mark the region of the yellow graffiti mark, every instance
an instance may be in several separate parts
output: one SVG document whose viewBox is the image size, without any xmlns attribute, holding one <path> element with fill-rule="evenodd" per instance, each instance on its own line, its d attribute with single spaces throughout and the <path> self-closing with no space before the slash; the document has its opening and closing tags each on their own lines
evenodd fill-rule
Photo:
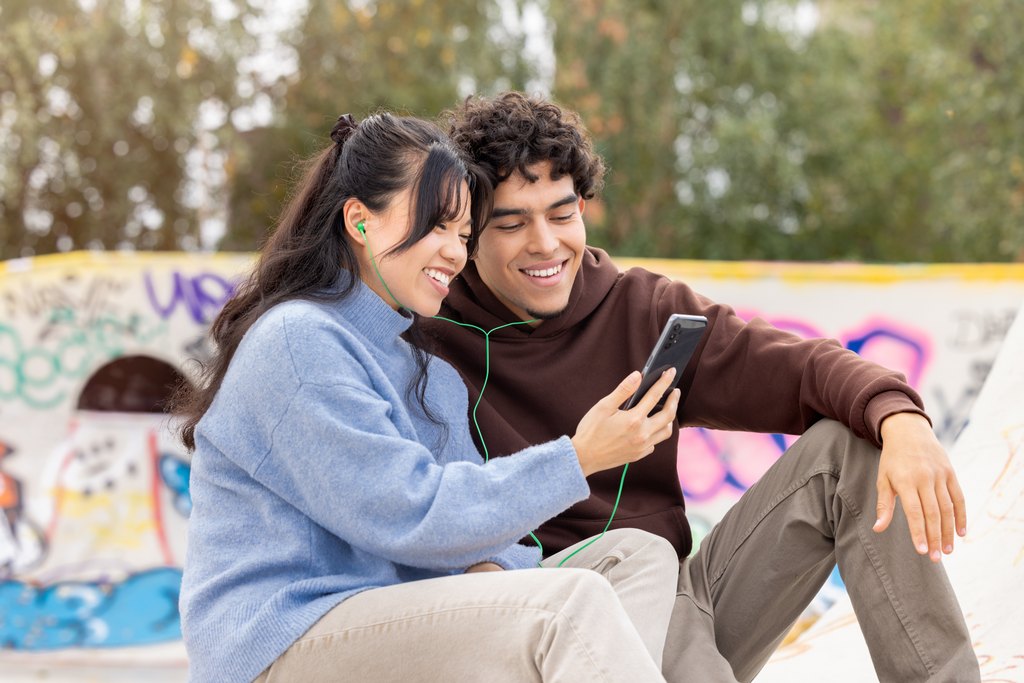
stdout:
<svg viewBox="0 0 1024 683">
<path fill-rule="evenodd" d="M 140 265 L 147 266 L 155 266 L 166 265 L 177 261 L 193 263 L 220 264 L 232 267 L 236 264 L 239 273 L 245 272 L 255 258 L 255 253 L 214 252 L 199 254 L 192 254 L 184 252 L 98 252 L 80 251 L 60 254 L 51 254 L 0 261 L 0 279 L 9 275 L 51 271 L 58 272 L 68 269 L 80 270 L 93 269 L 111 276 L 113 269 L 122 269 L 131 272 L 137 271 Z"/>
<path fill-rule="evenodd" d="M 887 264 L 774 262 L 760 261 L 705 261 L 678 259 L 636 258 L 614 258 L 621 269 L 637 266 L 678 278 L 699 278 L 742 280 L 777 279 L 792 283 L 815 281 L 854 282 L 882 284 L 919 280 L 944 280 L 990 282 L 1005 281 L 1024 282 L 1024 263 L 947 264 Z M 11 274 L 71 268 L 93 267 L 109 274 L 111 268 L 137 269 L 141 265 L 158 265 L 181 260 L 192 262 L 199 258 L 208 263 L 238 264 L 240 272 L 246 270 L 256 255 L 252 253 L 217 252 L 199 255 L 180 252 L 134 253 L 81 251 L 62 254 L 51 254 L 0 262 L 0 278 Z"/>
<path fill-rule="evenodd" d="M 127 549 L 142 549 L 145 538 L 157 530 L 152 514 L 152 500 L 148 494 L 140 492 L 98 493 L 86 495 L 78 491 L 59 489 L 61 503 L 60 514 L 64 520 L 75 522 L 76 531 L 90 535 L 96 548 Z"/>
<path fill-rule="evenodd" d="M 1024 282 L 1024 264 L 908 264 L 886 265 L 851 263 L 810 263 L 743 261 L 707 261 L 635 258 L 616 258 L 615 263 L 623 270 L 633 267 L 640 267 L 675 278 L 700 278 L 730 280 L 759 280 L 770 279 L 792 284 L 827 281 L 848 283 L 887 284 L 911 281 L 949 280 L 961 282 L 997 282 L 1001 281 Z"/>
<path fill-rule="evenodd" d="M 1006 462 L 991 487 L 992 492 L 1000 498 L 1004 495 L 1002 489 L 1007 488 L 1014 492 L 1010 494 L 1012 501 L 1008 506 L 1007 512 L 1002 516 L 996 518 L 1000 521 L 1010 520 L 1016 522 L 1020 522 L 1021 518 L 1010 515 L 1024 499 L 1024 492 L 1017 490 L 1019 477 L 1013 476 L 1022 472 L 1021 458 L 1024 453 L 1024 425 L 1013 425 L 1003 430 L 1002 436 L 1007 445 L 1008 455 Z M 1024 545 L 1023 543 L 1011 563 L 1015 567 L 1019 566 L 1024 558 Z M 1009 483 L 1004 484 L 1004 479 L 1011 479 Z"/>
<path fill-rule="evenodd" d="M 810 651 L 814 646 L 816 641 L 831 633 L 848 628 L 857 624 L 856 614 L 850 613 L 837 619 L 826 627 L 814 632 L 806 634 L 801 638 L 797 638 L 775 652 L 774 659 L 780 661 L 792 658 Z"/>
</svg>

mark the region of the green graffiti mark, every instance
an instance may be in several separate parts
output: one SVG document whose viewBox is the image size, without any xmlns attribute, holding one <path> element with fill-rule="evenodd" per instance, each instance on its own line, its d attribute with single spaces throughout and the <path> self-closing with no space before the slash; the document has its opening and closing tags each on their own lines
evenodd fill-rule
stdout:
<svg viewBox="0 0 1024 683">
<path fill-rule="evenodd" d="M 39 336 L 40 341 L 27 349 L 15 328 L 0 322 L 0 401 L 21 401 L 34 409 L 50 409 L 66 399 L 67 393 L 61 386 L 68 381 L 81 379 L 103 362 L 123 355 L 129 342 L 133 345 L 146 345 L 167 332 L 168 326 L 164 321 L 150 322 L 136 313 L 121 319 L 111 316 L 102 316 L 81 322 L 71 308 L 56 308 L 52 313 L 44 329 Z"/>
</svg>

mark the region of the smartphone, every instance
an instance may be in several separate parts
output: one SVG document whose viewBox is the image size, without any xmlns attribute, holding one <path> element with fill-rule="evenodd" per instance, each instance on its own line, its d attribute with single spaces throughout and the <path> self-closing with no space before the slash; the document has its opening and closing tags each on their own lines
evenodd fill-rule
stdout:
<svg viewBox="0 0 1024 683">
<path fill-rule="evenodd" d="M 676 374 L 671 384 L 652 412 L 660 410 L 669 392 L 676 387 L 682 376 L 684 369 L 691 358 L 703 335 L 707 325 L 707 317 L 698 315 L 673 314 L 669 318 L 643 369 L 640 387 L 625 405 L 624 410 L 634 406 L 660 378 L 662 373 L 670 367 L 676 367 Z"/>
</svg>

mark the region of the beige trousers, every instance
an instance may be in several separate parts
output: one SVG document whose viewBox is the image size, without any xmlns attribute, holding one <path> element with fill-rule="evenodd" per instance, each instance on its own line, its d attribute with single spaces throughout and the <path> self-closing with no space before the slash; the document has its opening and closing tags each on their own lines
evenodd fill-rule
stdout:
<svg viewBox="0 0 1024 683">
<path fill-rule="evenodd" d="M 980 681 L 979 666 L 960 606 L 943 569 L 915 552 L 901 507 L 887 530 L 880 534 L 873 531 L 879 451 L 835 421 L 821 421 L 806 432 L 730 510 L 705 539 L 696 553 L 682 563 L 679 588 L 665 650 L 664 671 L 667 681 L 714 683 L 752 680 L 838 563 L 879 679 L 883 683 L 943 682 L 967 683 Z"/>
<path fill-rule="evenodd" d="M 256 679 L 258 683 L 353 681 L 366 682 L 503 681 L 614 682 L 664 681 L 660 671 L 665 637 L 677 589 L 679 562 L 671 545 L 663 539 L 639 530 L 612 530 L 568 560 L 563 569 L 554 567 L 582 543 L 544 561 L 545 568 L 464 574 L 369 590 L 353 596 L 330 611 Z"/>
</svg>

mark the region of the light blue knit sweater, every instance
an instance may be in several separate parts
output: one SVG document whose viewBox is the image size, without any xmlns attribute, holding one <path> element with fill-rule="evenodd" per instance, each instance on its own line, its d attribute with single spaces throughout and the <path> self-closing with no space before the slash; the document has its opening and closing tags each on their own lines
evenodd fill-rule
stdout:
<svg viewBox="0 0 1024 683">
<path fill-rule="evenodd" d="M 252 681 L 327 611 L 349 596 L 366 589 L 458 573 L 475 563 L 491 560 L 509 569 L 537 566 L 539 551 L 515 543 L 538 525 L 590 493 L 568 437 L 483 464 L 468 431 L 466 390 L 455 369 L 437 358 L 430 361 L 426 399 L 433 412 L 448 425 L 447 441 L 406 392 L 415 367 L 409 345 L 398 336 L 412 323 L 360 283 L 346 300 L 331 303 L 289 302 L 272 308 L 251 328 L 239 346 L 213 404 L 198 425 L 191 474 L 192 511 L 180 606 L 192 681 Z"/>
</svg>

